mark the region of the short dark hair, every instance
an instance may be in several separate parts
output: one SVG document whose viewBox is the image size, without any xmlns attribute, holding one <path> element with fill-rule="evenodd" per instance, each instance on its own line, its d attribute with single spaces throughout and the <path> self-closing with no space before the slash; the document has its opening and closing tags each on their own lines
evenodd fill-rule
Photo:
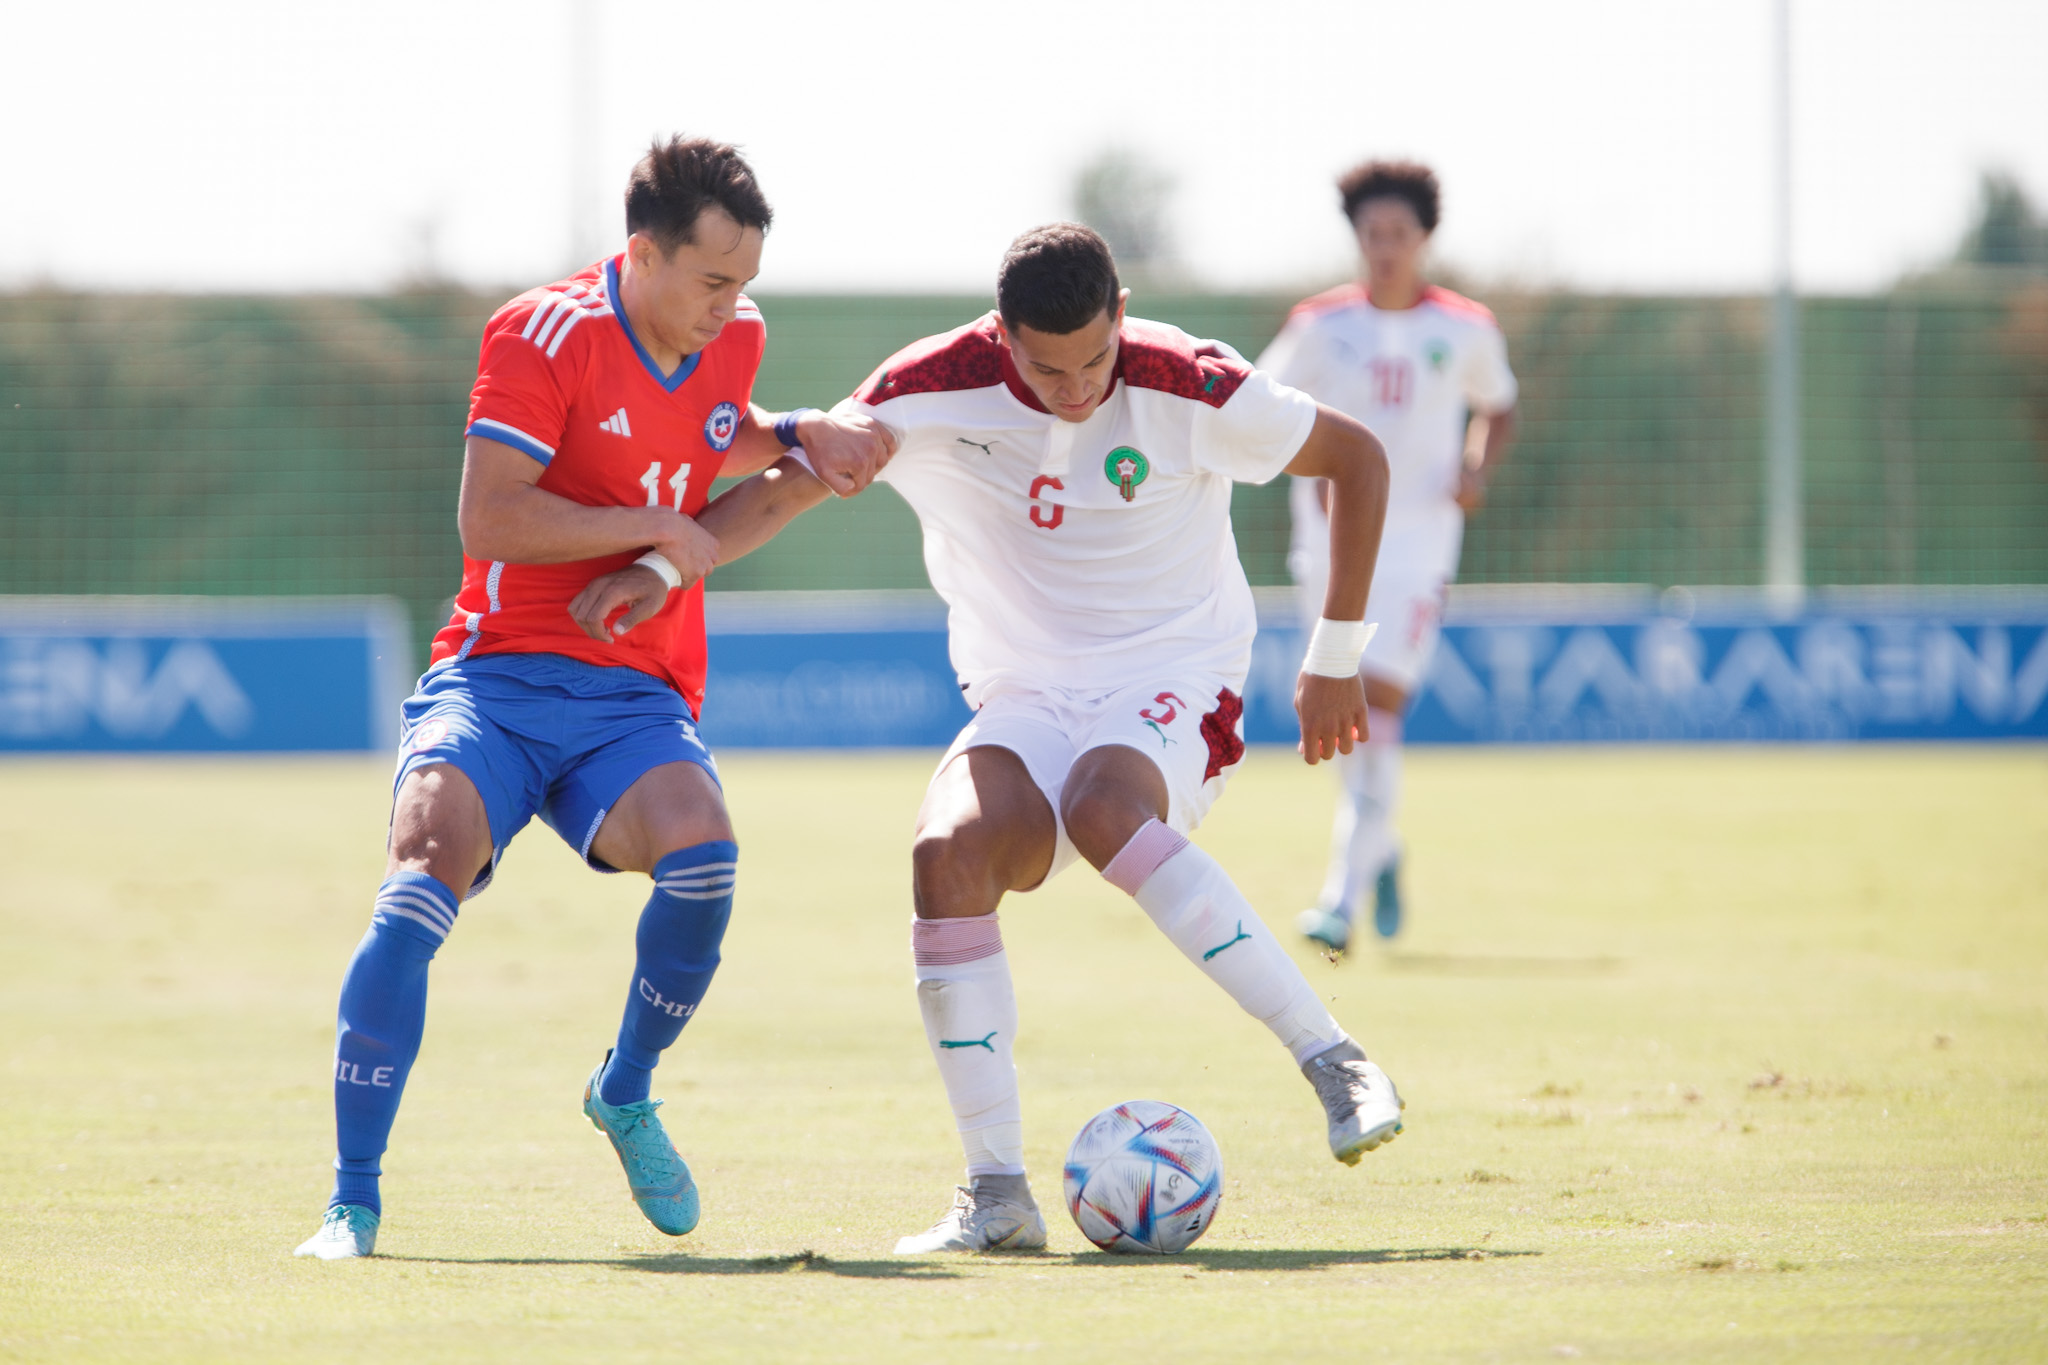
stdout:
<svg viewBox="0 0 2048 1365">
<path fill-rule="evenodd" d="M 657 138 L 632 170 L 624 196 L 627 232 L 647 232 L 666 254 L 693 240 L 695 224 L 703 210 L 716 206 L 744 227 L 768 230 L 774 216 L 751 168 L 734 146 L 707 138 L 675 136 L 664 141 Z"/>
<path fill-rule="evenodd" d="M 1105 240 L 1092 229 L 1078 223 L 1062 222 L 1034 228 L 1016 238 L 1005 253 L 999 271 L 997 290 L 998 310 L 1006 326 L 1062 335 L 1079 331 L 1106 310 L 1114 312 L 1121 288 L 1112 254 Z"/>
<path fill-rule="evenodd" d="M 1396 198 L 1405 201 L 1412 207 L 1425 233 L 1434 231 L 1439 221 L 1440 189 L 1435 174 L 1426 166 L 1416 162 L 1375 160 L 1359 164 L 1339 178 L 1337 184 L 1342 196 L 1342 209 L 1347 220 L 1355 223 L 1362 206 L 1371 199 Z"/>
</svg>

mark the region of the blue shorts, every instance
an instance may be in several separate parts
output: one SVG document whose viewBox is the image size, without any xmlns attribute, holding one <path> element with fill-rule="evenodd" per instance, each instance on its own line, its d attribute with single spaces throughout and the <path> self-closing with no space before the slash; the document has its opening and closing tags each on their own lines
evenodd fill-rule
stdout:
<svg viewBox="0 0 2048 1365">
<path fill-rule="evenodd" d="M 469 778 L 483 798 L 493 847 L 490 860 L 466 894 L 473 896 L 487 887 L 509 842 L 536 814 L 597 870 L 614 871 L 589 853 L 609 808 L 648 770 L 678 761 L 695 763 L 717 782 L 716 764 L 700 739 L 685 699 L 661 680 L 634 668 L 597 666 L 550 653 L 504 653 L 472 658 L 430 669 L 405 704 L 393 796 L 409 772 L 428 765 L 449 763 Z"/>
</svg>

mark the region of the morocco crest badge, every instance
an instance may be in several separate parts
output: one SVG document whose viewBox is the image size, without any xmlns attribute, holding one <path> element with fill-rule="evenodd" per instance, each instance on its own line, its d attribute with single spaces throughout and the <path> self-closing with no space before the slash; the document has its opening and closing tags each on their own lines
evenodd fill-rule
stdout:
<svg viewBox="0 0 2048 1365">
<path fill-rule="evenodd" d="M 1132 447 L 1120 446 L 1110 452 L 1105 461 L 1105 474 L 1111 483 L 1117 486 L 1123 500 L 1129 502 L 1134 499 L 1136 487 L 1149 477 L 1149 462 L 1144 455 Z"/>
</svg>

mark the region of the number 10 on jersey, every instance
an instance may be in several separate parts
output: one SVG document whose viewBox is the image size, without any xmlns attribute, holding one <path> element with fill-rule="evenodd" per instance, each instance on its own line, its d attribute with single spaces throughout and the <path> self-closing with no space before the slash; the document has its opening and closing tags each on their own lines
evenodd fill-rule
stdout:
<svg viewBox="0 0 2048 1365">
<path fill-rule="evenodd" d="M 647 493 L 647 506 L 652 507 L 661 505 L 660 489 L 662 484 L 660 461 L 651 462 L 639 481 Z M 680 512 L 692 466 L 686 463 L 679 466 L 675 472 L 667 481 L 668 487 L 673 491 L 672 510 Z"/>
</svg>

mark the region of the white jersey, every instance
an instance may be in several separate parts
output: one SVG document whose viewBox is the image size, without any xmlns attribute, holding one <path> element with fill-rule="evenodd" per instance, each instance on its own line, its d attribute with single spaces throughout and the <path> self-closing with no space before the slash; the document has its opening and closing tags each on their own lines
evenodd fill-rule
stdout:
<svg viewBox="0 0 2048 1365">
<path fill-rule="evenodd" d="M 1317 415 L 1315 401 L 1253 369 L 1231 349 L 1160 324 L 1126 319 L 1110 393 L 1085 422 L 1069 423 L 1048 412 L 1017 374 L 991 314 L 958 330 L 914 344 L 890 360 L 839 410 L 869 413 L 901 434 L 899 449 L 880 477 L 905 497 L 922 522 L 927 572 L 948 607 L 951 657 L 970 706 L 1010 688 L 1082 694 L 1110 692 L 1162 673 L 1213 675 L 1236 687 L 1247 673 L 1257 618 L 1230 527 L 1231 482 L 1266 482 L 1282 471 L 1306 440 Z"/>
<path fill-rule="evenodd" d="M 1391 473 L 1388 511 L 1382 541 L 1382 562 L 1397 561 L 1405 568 L 1454 577 L 1464 518 L 1455 501 L 1469 414 L 1494 414 L 1514 406 L 1518 392 L 1500 329 L 1488 309 L 1453 292 L 1431 285 L 1412 309 L 1388 310 L 1372 306 L 1362 286 L 1351 284 L 1327 291 L 1298 305 L 1260 359 L 1259 367 L 1368 425 L 1386 447 Z M 1292 497 L 1295 557 L 1327 555 L 1327 528 L 1313 480 L 1297 480 Z"/>
</svg>

